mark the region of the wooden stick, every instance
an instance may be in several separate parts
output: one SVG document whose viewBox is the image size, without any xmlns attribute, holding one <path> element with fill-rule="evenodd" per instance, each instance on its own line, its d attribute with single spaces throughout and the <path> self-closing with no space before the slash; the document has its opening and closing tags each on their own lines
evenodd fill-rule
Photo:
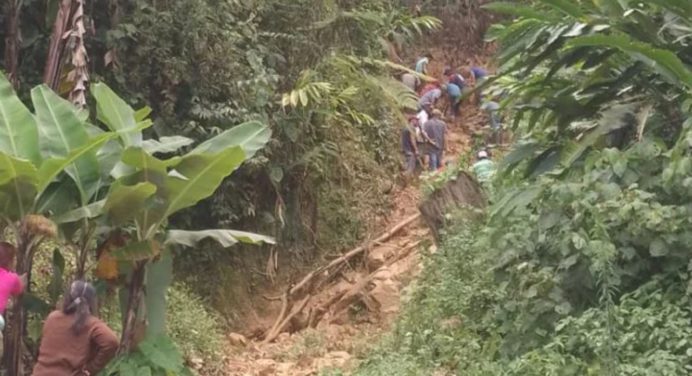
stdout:
<svg viewBox="0 0 692 376">
<path fill-rule="evenodd" d="M 331 268 L 347 261 L 364 251 L 368 247 L 364 246 L 359 246 L 327 264 L 327 265 L 319 268 L 310 273 L 297 284 L 292 287 L 289 291 L 289 295 L 293 295 L 305 287 L 309 283 L 311 282 L 314 277 Z M 421 217 L 420 212 L 403 220 L 371 242 L 383 242 L 387 240 L 411 223 L 417 220 Z"/>
<path fill-rule="evenodd" d="M 278 335 L 278 333 L 275 333 L 282 322 L 286 313 L 288 305 L 288 291 L 281 296 L 282 306 L 280 313 L 272 327 L 267 333 L 268 333 L 265 338 L 264 343 L 267 343 Z M 272 337 L 272 339 L 268 339 Z"/>
<path fill-rule="evenodd" d="M 271 342 L 279 336 L 285 327 L 295 315 L 301 312 L 305 307 L 312 296 L 309 295 L 302 300 L 291 312 L 290 314 L 283 319 L 277 327 L 270 332 L 263 342 L 264 344 Z"/>
</svg>

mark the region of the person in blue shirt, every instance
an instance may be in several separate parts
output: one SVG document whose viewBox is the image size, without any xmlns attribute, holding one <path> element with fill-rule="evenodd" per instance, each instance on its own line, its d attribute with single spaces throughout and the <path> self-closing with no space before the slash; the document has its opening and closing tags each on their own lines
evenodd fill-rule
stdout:
<svg viewBox="0 0 692 376">
<path fill-rule="evenodd" d="M 475 66 L 472 66 L 469 70 L 472 79 L 475 87 L 482 86 L 487 80 L 488 76 L 488 72 L 483 68 Z M 475 99 L 477 104 L 480 103 L 483 98 L 481 90 L 477 90 L 475 94 L 476 98 Z"/>
<path fill-rule="evenodd" d="M 456 118 L 458 116 L 461 103 L 462 89 L 457 85 L 453 83 L 446 84 L 446 89 L 451 109 L 452 118 Z"/>
</svg>

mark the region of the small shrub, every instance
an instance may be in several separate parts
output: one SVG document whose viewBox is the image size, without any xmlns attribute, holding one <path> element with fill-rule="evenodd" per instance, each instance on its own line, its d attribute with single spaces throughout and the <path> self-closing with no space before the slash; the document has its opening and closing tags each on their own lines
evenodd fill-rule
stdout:
<svg viewBox="0 0 692 376">
<path fill-rule="evenodd" d="M 167 320 L 168 333 L 175 343 L 180 349 L 187 363 L 202 375 L 207 376 L 226 375 L 223 359 L 224 355 L 223 350 L 226 346 L 224 341 L 223 328 L 219 325 L 220 319 L 216 314 L 208 309 L 201 298 L 197 297 L 186 285 L 178 283 L 169 288 Z"/>
</svg>

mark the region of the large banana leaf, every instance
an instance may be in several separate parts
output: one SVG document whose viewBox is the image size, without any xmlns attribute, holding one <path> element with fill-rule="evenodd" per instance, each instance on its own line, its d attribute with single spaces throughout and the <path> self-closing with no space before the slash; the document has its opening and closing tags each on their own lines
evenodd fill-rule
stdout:
<svg viewBox="0 0 692 376">
<path fill-rule="evenodd" d="M 41 157 L 39 151 L 38 132 L 35 118 L 15 94 L 11 84 L 2 73 L 0 76 L 0 151 L 12 156 L 29 160 L 37 166 L 40 164 Z"/>
<path fill-rule="evenodd" d="M 34 87 L 31 92 L 32 100 L 34 104 L 40 137 L 40 144 L 44 157 L 56 157 L 63 158 L 90 141 L 84 122 L 73 105 L 60 97 L 45 85 Z M 89 151 L 79 158 L 71 165 L 66 168 L 66 172 L 74 181 L 80 193 L 82 203 L 86 203 L 95 192 L 99 185 L 100 177 L 99 166 L 95 151 Z"/>
<path fill-rule="evenodd" d="M 230 147 L 239 146 L 242 148 L 245 154 L 245 158 L 249 159 L 253 157 L 258 150 L 264 147 L 271 137 L 271 130 L 265 125 L 256 121 L 251 121 L 235 126 L 208 140 L 197 146 L 190 154 L 215 153 L 223 151 Z"/>
<path fill-rule="evenodd" d="M 86 155 L 94 152 L 114 135 L 111 133 L 105 133 L 95 138 L 90 140 L 83 146 L 70 152 L 65 158 L 51 159 L 46 160 L 42 163 L 38 173 L 38 193 L 41 194 L 59 173 L 63 171 L 77 160 Z"/>
<path fill-rule="evenodd" d="M 187 154 L 176 167 L 176 171 L 186 179 L 169 176 L 166 183 L 169 204 L 163 217 L 167 217 L 180 210 L 193 205 L 201 200 L 210 196 L 218 187 L 224 179 L 240 166 L 245 159 L 245 155 L 240 145 L 216 154 Z"/>
<path fill-rule="evenodd" d="M 247 232 L 223 229 L 211 229 L 207 230 L 194 231 L 176 230 L 172 230 L 168 231 L 165 242 L 166 246 L 174 244 L 190 247 L 195 247 L 201 240 L 209 238 L 216 241 L 223 247 L 231 247 L 239 242 L 251 244 L 275 244 L 275 240 L 271 237 Z"/>
<path fill-rule="evenodd" d="M 30 211 L 31 205 L 37 194 L 37 187 L 39 183 L 38 172 L 35 167 L 31 162 L 13 157 L 7 154 L 0 152 L 0 205 L 1 215 L 7 218 L 14 220 L 21 218 Z"/>
<path fill-rule="evenodd" d="M 117 225 L 121 225 L 134 218 L 145 206 L 146 200 L 152 196 L 156 191 L 156 186 L 148 182 L 144 182 L 129 186 L 123 185 L 116 181 L 111 188 L 105 203 L 104 210 L 112 221 Z"/>
<path fill-rule="evenodd" d="M 97 103 L 97 118 L 120 136 L 125 146 L 140 146 L 142 143 L 142 137 L 141 130 L 152 124 L 147 121 L 136 122 L 135 111 L 123 100 L 112 91 L 108 86 L 103 83 L 97 83 L 92 86 L 92 91 Z"/>
</svg>

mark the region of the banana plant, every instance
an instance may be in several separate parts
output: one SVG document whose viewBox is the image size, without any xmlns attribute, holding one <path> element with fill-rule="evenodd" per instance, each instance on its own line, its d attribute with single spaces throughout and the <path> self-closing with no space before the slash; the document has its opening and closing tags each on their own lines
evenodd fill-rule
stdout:
<svg viewBox="0 0 692 376">
<path fill-rule="evenodd" d="M 268 142 L 272 132 L 258 121 L 242 124 L 198 145 L 185 154 L 163 159 L 156 154 L 171 152 L 178 147 L 187 146 L 191 143 L 179 137 L 156 141 L 144 140 L 141 131 L 147 120 L 148 111 L 135 111 L 104 84 L 95 84 L 91 91 L 97 103 L 97 117 L 111 132 L 118 135 L 117 146 L 121 151 L 120 160 L 111 172 L 113 180 L 105 197 L 64 215 L 61 221 L 68 222 L 87 218 L 92 221 L 100 218 L 112 229 L 125 230 L 127 239 L 121 247 L 113 247 L 101 254 L 98 269 L 103 270 L 111 268 L 108 275 L 124 275 L 127 283 L 123 301 L 123 329 L 120 353 L 132 352 L 144 334 L 151 336 L 164 334 L 165 291 L 171 279 L 172 263 L 171 247 L 176 246 L 193 247 L 204 238 L 212 239 L 227 247 L 238 242 L 254 243 L 273 243 L 273 239 L 255 234 L 225 229 L 208 229 L 200 231 L 167 230 L 169 219 L 175 214 L 212 195 L 219 185 L 247 159 L 251 157 Z"/>
<path fill-rule="evenodd" d="M 27 290 L 30 290 L 33 255 L 44 239 L 57 236 L 57 229 L 54 223 L 45 217 L 49 216 L 58 191 L 62 190 L 61 203 L 67 207 L 78 205 L 96 192 L 100 183 L 99 166 L 96 154 L 110 138 L 116 135 L 112 132 L 103 132 L 97 135 L 89 135 L 85 130 L 86 119 L 68 102 L 43 85 L 36 87 L 30 92 L 35 113 L 30 111 L 15 94 L 9 81 L 0 74 L 0 209 L 3 227 L 10 227 L 15 237 L 18 251 L 16 269 L 19 274 L 27 273 Z M 22 305 L 15 305 L 9 314 L 8 344 L 4 360 L 9 374 L 24 375 L 21 362 L 26 322 L 26 313 Z"/>
</svg>

